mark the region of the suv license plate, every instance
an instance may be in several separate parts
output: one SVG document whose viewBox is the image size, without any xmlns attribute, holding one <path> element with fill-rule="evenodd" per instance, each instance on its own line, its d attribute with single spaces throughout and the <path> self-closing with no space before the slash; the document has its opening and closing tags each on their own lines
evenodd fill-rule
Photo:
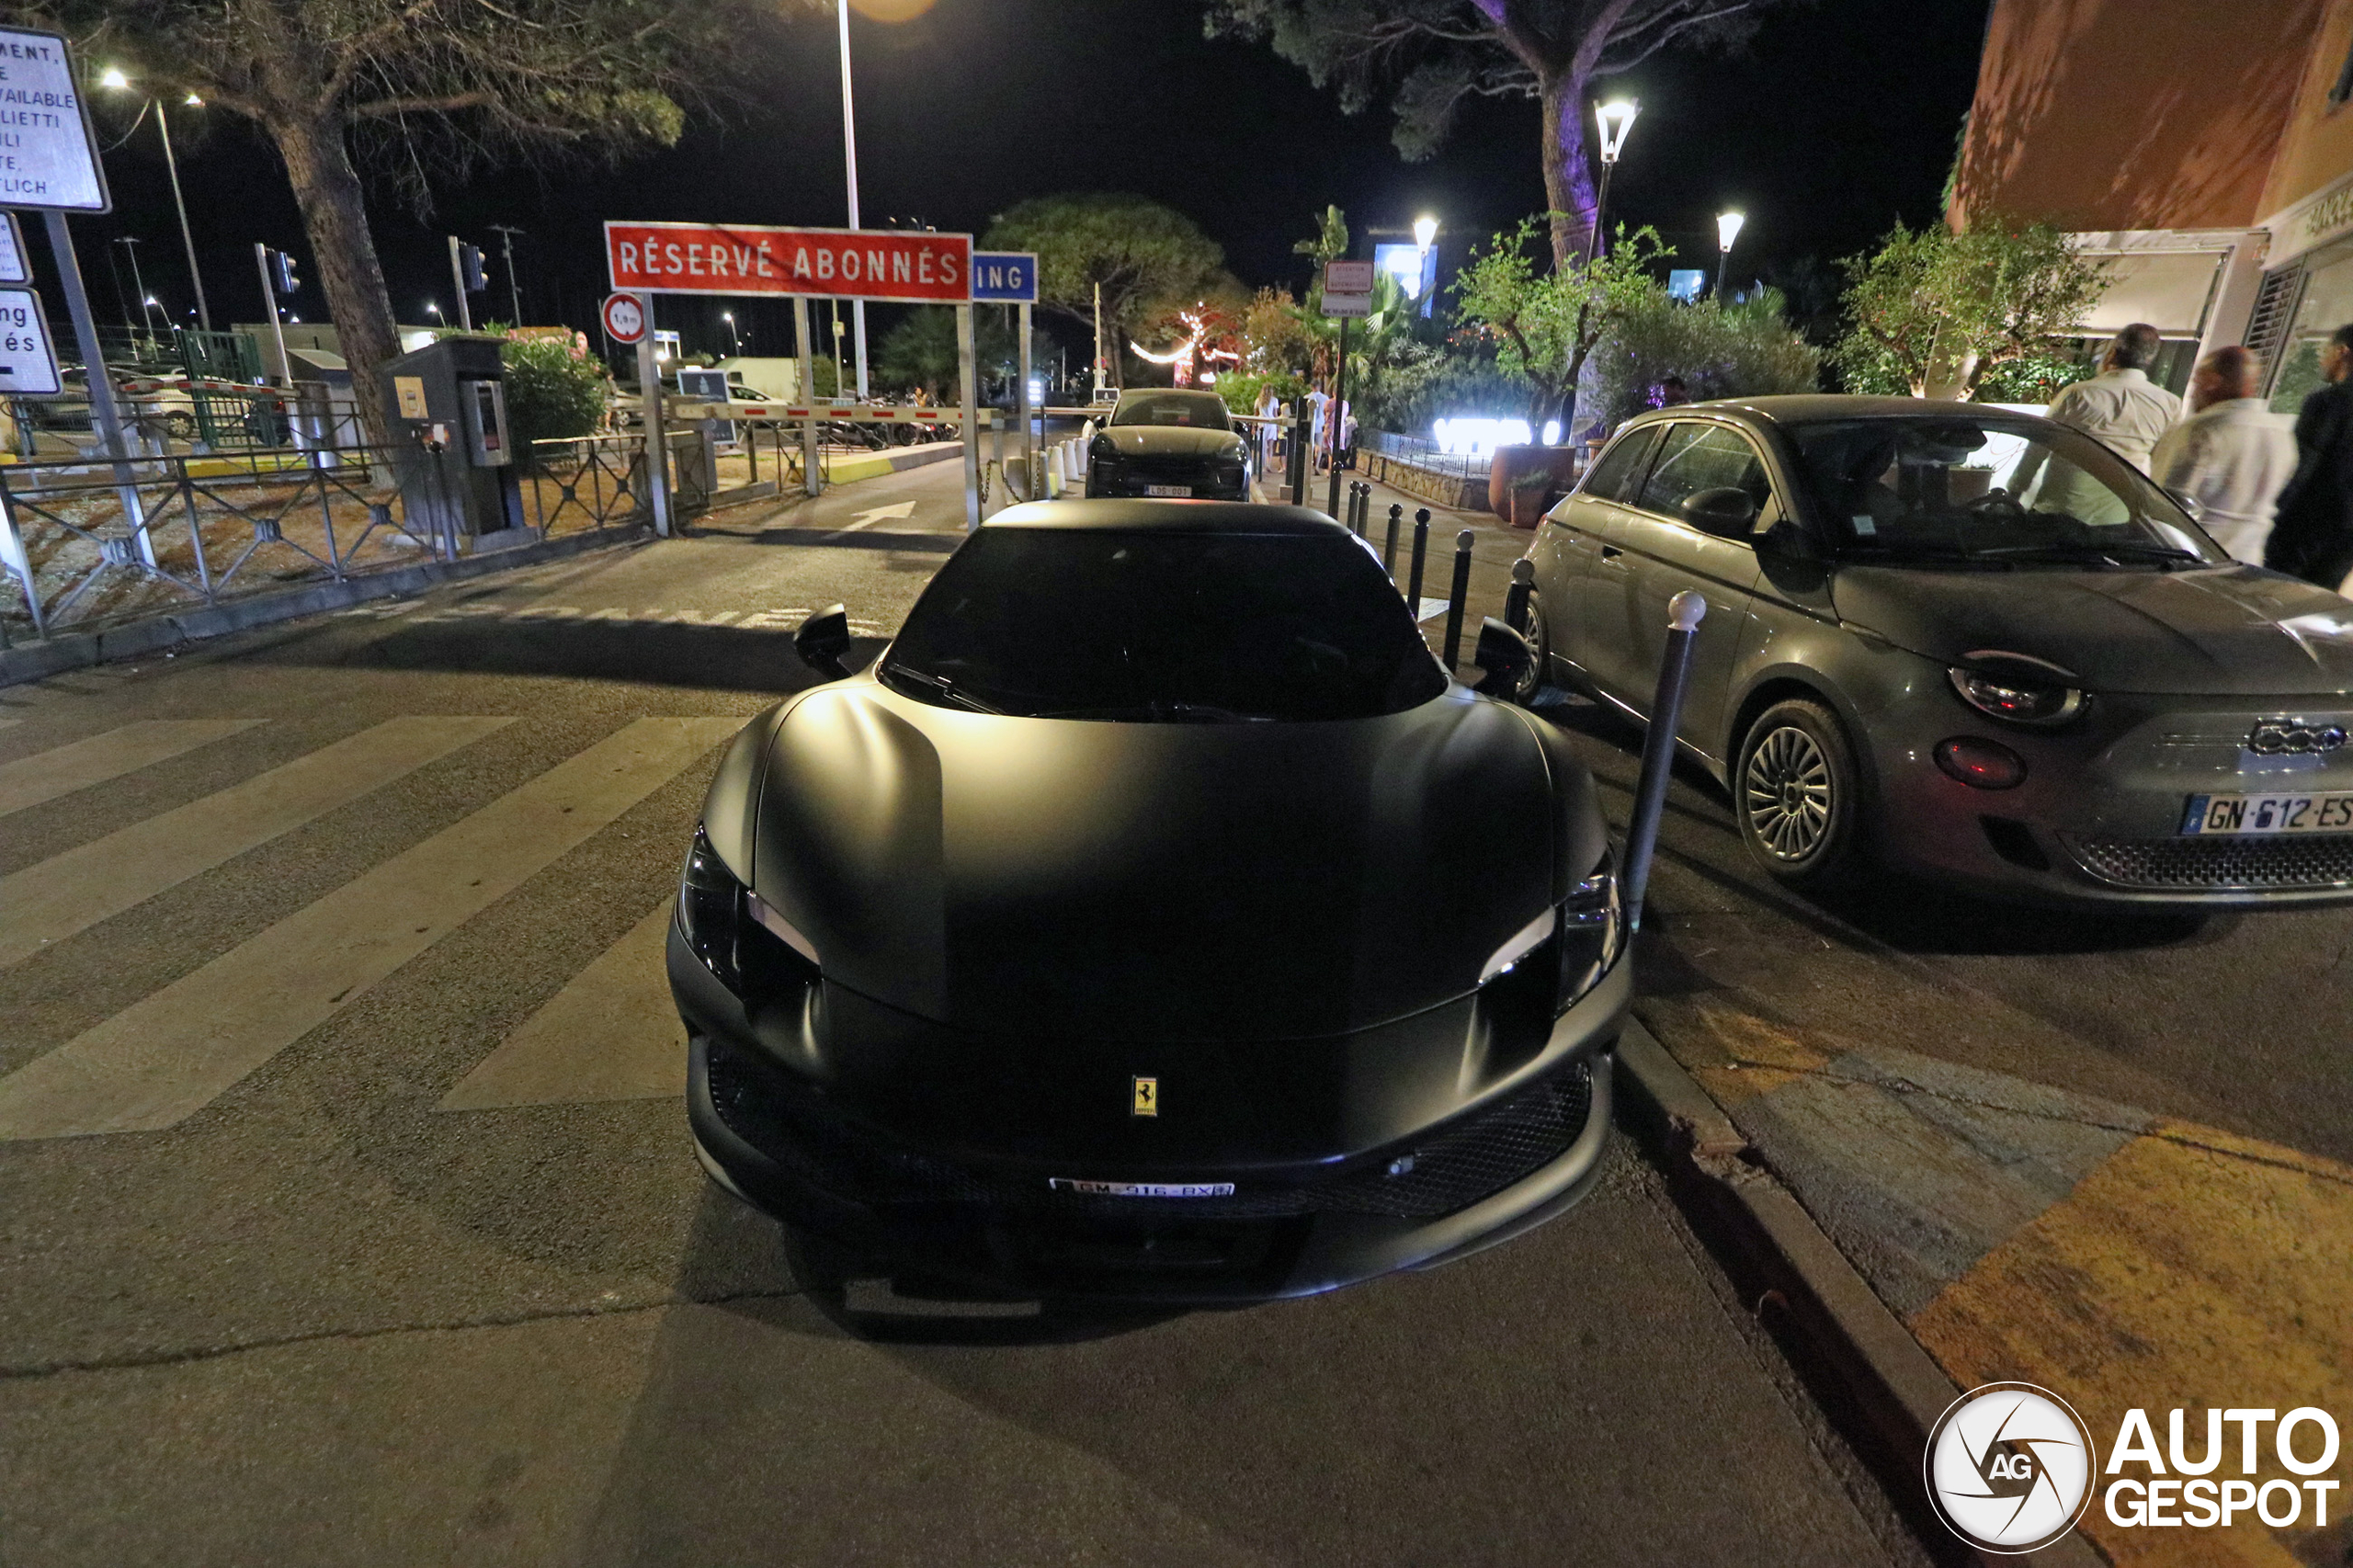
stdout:
<svg viewBox="0 0 2353 1568">
<path fill-rule="evenodd" d="M 1192 486 L 1186 485 L 1147 484 L 1144 488 L 1144 494 L 1148 497 L 1188 498 L 1193 494 Z"/>
<path fill-rule="evenodd" d="M 2184 835 L 2271 835 L 2353 831 L 2353 792 L 2192 795 L 2188 798 L 2180 831 Z"/>
</svg>

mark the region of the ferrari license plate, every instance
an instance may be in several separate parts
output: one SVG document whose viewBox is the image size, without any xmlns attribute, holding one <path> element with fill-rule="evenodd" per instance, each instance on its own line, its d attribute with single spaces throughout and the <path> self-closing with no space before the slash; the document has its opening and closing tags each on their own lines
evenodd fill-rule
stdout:
<svg viewBox="0 0 2353 1568">
<path fill-rule="evenodd" d="M 1057 1178 L 1049 1178 L 1051 1189 L 1086 1196 L 1149 1199 L 1201 1199 L 1232 1196 L 1236 1188 L 1232 1182 L 1197 1183 L 1151 1183 Z"/>
<path fill-rule="evenodd" d="M 1144 488 L 1144 494 L 1147 497 L 1188 498 L 1193 494 L 1192 487 L 1188 485 L 1148 484 Z"/>
<path fill-rule="evenodd" d="M 2180 831 L 2185 835 L 2272 835 L 2353 831 L 2353 792 L 2192 795 L 2188 799 Z"/>
</svg>

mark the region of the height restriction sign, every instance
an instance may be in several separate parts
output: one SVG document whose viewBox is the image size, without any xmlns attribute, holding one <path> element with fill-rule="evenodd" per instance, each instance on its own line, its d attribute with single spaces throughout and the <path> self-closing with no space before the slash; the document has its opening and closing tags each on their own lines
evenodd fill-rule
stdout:
<svg viewBox="0 0 2353 1568">
<path fill-rule="evenodd" d="M 0 28 L 0 206 L 108 212 L 111 205 L 85 108 L 77 88 L 65 40 L 55 33 Z"/>
<path fill-rule="evenodd" d="M 968 303 L 971 300 L 971 236 L 926 232 L 798 229 L 749 225 L 608 222 L 605 228 L 611 287 L 617 290 L 710 294 L 825 297 L 917 302 Z"/>
<path fill-rule="evenodd" d="M 606 334 L 618 343 L 633 346 L 644 336 L 646 329 L 645 312 L 639 300 L 631 293 L 614 293 L 606 298 L 601 310 L 601 318 Z"/>
</svg>

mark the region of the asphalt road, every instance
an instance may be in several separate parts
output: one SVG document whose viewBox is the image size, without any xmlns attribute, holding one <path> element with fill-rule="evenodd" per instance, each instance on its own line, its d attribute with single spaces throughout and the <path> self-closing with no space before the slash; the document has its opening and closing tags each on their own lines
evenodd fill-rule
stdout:
<svg viewBox="0 0 2353 1568">
<path fill-rule="evenodd" d="M 957 537 L 952 467 L 861 483 L 767 521 L 730 515 L 687 540 L 596 555 L 214 642 L 184 654 L 0 691 L 0 1563 L 1218 1563 L 1879 1562 L 1918 1558 L 1637 1158 L 1621 1149 L 1592 1199 L 1542 1232 L 1444 1270 L 1249 1312 L 1082 1320 L 897 1298 L 885 1281 L 833 1277 L 700 1177 L 683 1135 L 676 1038 L 646 965 L 720 734 L 803 679 L 788 638 L 801 613 L 841 600 L 865 635 L 886 635 Z M 1687 790 L 1659 889 L 1669 917 L 1657 971 L 1688 994 L 1711 932 L 1738 928 L 1756 964 L 1802 952 L 1820 924 L 1713 869 L 1710 808 Z M 1864 1004 L 1888 958 L 1849 946 L 1831 968 Z M 1605 772 L 1621 743 L 1595 731 Z"/>
</svg>

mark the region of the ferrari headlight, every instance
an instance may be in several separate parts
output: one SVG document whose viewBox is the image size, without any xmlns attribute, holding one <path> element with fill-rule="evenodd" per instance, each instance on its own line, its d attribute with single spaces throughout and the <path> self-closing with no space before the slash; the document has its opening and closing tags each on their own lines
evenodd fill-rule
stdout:
<svg viewBox="0 0 2353 1568">
<path fill-rule="evenodd" d="M 1573 888 L 1561 905 L 1560 982 L 1557 1005 L 1563 1010 L 1596 986 L 1620 959 L 1624 935 L 1624 912 L 1615 867 L 1607 857 L 1594 870 Z"/>
<path fill-rule="evenodd" d="M 677 904 L 677 923 L 690 949 L 727 990 L 739 996 L 769 995 L 794 985 L 813 983 L 820 977 L 815 946 L 780 914 L 742 883 L 719 858 L 702 829 L 697 828 L 683 872 Z"/>
<path fill-rule="evenodd" d="M 699 824 L 687 857 L 677 901 L 677 924 L 689 948 L 728 991 L 741 994 L 744 986 L 738 949 L 748 891 L 717 856 L 702 828 Z"/>
<path fill-rule="evenodd" d="M 1955 665 L 1948 671 L 1952 687 L 1963 701 L 1983 713 L 2010 722 L 2037 727 L 2053 727 L 2071 721 L 2084 706 L 2085 693 L 2077 687 L 2033 679 L 2024 673 L 2005 669 L 1996 674 Z"/>
</svg>

